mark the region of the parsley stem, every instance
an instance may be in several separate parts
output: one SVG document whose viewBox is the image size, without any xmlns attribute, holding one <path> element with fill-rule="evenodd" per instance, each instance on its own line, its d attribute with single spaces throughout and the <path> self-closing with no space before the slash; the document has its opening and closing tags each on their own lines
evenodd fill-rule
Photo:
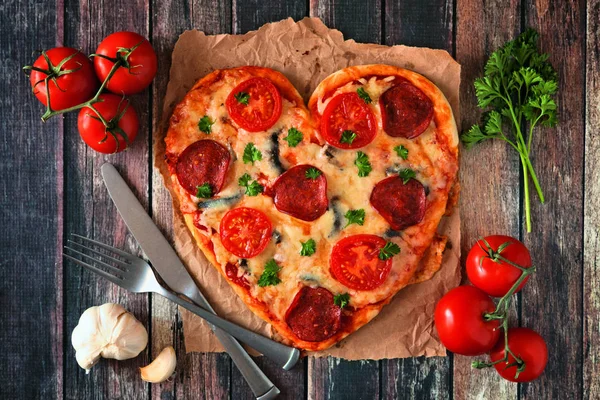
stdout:
<svg viewBox="0 0 600 400">
<path fill-rule="evenodd" d="M 530 206 L 529 183 L 527 166 L 525 161 L 525 157 L 521 153 L 521 159 L 523 170 L 524 192 L 525 211 L 526 217 L 526 228 L 528 233 L 531 232 L 531 217 Z"/>
</svg>

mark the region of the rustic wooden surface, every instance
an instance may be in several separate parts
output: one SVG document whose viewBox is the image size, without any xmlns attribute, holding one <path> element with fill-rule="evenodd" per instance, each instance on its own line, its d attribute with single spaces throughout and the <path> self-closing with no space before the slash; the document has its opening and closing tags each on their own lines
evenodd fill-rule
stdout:
<svg viewBox="0 0 600 400">
<path fill-rule="evenodd" d="M 486 143 L 476 150 L 462 153 L 462 189 L 462 250 L 464 255 L 476 237 L 495 232 L 519 237 L 529 246 L 539 271 L 519 296 L 512 320 L 536 329 L 546 338 L 550 352 L 549 364 L 542 378 L 529 384 L 517 385 L 502 380 L 492 371 L 471 371 L 467 357 L 423 358 L 351 362 L 332 359 L 308 359 L 288 373 L 264 359 L 256 360 L 282 391 L 282 398 L 341 399 L 600 399 L 600 97 L 600 0 L 561 1 L 387 0 L 290 0 L 282 1 L 152 0 L 122 1 L 58 0 L 27 2 L 7 0 L 0 5 L 0 105 L 2 216 L 0 341 L 7 352 L 0 362 L 0 398 L 47 399 L 119 399 L 251 398 L 251 393 L 227 354 L 184 354 L 182 327 L 177 308 L 160 297 L 130 294 L 72 265 L 63 263 L 60 255 L 63 242 L 72 231 L 137 252 L 137 245 L 118 216 L 100 180 L 99 166 L 107 160 L 117 165 L 164 233 L 170 234 L 169 197 L 151 166 L 151 130 L 157 126 L 170 65 L 170 53 L 179 33 L 194 27 L 209 33 L 242 33 L 287 17 L 317 16 L 355 41 L 435 47 L 447 50 L 463 65 L 461 104 L 463 128 L 477 120 L 472 80 L 482 72 L 483 62 L 488 53 L 530 25 L 540 31 L 542 49 L 549 52 L 560 77 L 559 128 L 537 134 L 533 160 L 548 201 L 544 206 L 533 200 L 534 233 L 526 234 L 522 220 L 522 195 L 518 156 L 501 143 Z M 33 61 L 33 51 L 64 44 L 91 52 L 104 36 L 118 30 L 133 30 L 150 38 L 159 56 L 159 72 L 151 89 L 133 98 L 142 123 L 140 136 L 128 152 L 107 156 L 90 151 L 80 140 L 73 115 L 40 123 L 41 107 L 29 93 L 28 81 L 19 68 Z M 123 362 L 103 361 L 88 376 L 76 364 L 69 337 L 84 309 L 108 301 L 119 302 L 133 312 L 149 329 L 152 344 L 139 358 Z M 170 343 L 178 351 L 178 373 L 173 381 L 158 385 L 143 384 L 136 370 Z"/>
</svg>

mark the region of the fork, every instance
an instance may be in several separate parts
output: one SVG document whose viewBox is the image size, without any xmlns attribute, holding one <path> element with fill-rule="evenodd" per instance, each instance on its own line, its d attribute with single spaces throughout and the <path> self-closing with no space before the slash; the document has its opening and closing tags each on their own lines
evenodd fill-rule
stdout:
<svg viewBox="0 0 600 400">
<path fill-rule="evenodd" d="M 120 256 L 123 260 L 115 258 L 107 253 L 99 251 L 87 245 L 68 239 L 67 241 L 75 246 L 99 256 L 95 257 L 71 247 L 65 246 L 65 250 L 90 260 L 103 267 L 102 269 L 63 252 L 64 257 L 127 290 L 136 293 L 157 293 L 194 313 L 213 325 L 220 328 L 239 340 L 245 343 L 282 366 L 287 370 L 294 366 L 299 359 L 300 353 L 298 349 L 284 345 L 249 330 L 241 327 L 185 300 L 178 294 L 159 282 L 152 268 L 145 260 L 124 251 L 97 241 L 78 235 L 72 234 L 83 241 L 90 243 Z M 103 258 L 118 266 L 118 268 L 99 259 Z"/>
</svg>

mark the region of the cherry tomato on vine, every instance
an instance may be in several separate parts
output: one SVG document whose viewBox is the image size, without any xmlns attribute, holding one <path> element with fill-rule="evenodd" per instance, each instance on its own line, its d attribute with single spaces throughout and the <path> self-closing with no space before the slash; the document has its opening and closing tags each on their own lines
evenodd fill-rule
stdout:
<svg viewBox="0 0 600 400">
<path fill-rule="evenodd" d="M 479 289 L 473 286 L 459 286 L 446 293 L 436 305 L 434 317 L 435 325 L 442 343 L 447 349 L 455 353 L 470 356 L 483 354 L 489 352 L 497 342 L 501 331 L 499 320 L 487 321 L 483 318 L 485 313 L 492 313 L 495 309 L 495 304 L 489 296 Z"/>
<path fill-rule="evenodd" d="M 110 94 L 103 94 L 98 98 L 104 101 L 95 103 L 91 106 L 98 112 L 96 113 L 91 107 L 86 107 L 81 110 L 78 117 L 78 129 L 81 136 L 85 143 L 95 150 L 102 153 L 115 153 L 125 150 L 133 141 L 137 135 L 139 126 L 139 121 L 138 116 L 128 100 L 116 95 Z M 102 122 L 103 118 L 107 125 Z"/>
<path fill-rule="evenodd" d="M 157 58 L 154 49 L 147 39 L 135 32 L 116 32 L 106 37 L 100 44 L 96 51 L 94 58 L 94 67 L 98 77 L 102 82 L 106 79 L 117 60 L 121 60 L 124 66 L 120 66 L 108 82 L 107 89 L 114 93 L 128 95 L 137 93 L 148 87 L 156 74 L 157 68 Z"/>
<path fill-rule="evenodd" d="M 522 271 L 515 267 L 497 258 L 498 255 L 510 261 L 523 267 L 528 268 L 532 265 L 530 254 L 528 250 L 523 243 L 509 236 L 497 235 L 485 237 L 483 240 L 478 240 L 469 252 L 466 262 L 466 267 L 467 275 L 472 284 L 485 292 L 489 295 L 495 297 L 502 297 L 508 292 L 521 276 Z M 519 291 L 525 284 L 530 277 L 526 277 L 525 279 L 519 286 L 515 293 Z"/>
<path fill-rule="evenodd" d="M 529 382 L 539 377 L 544 370 L 548 360 L 548 352 L 545 340 L 536 332 L 531 329 L 518 327 L 508 329 L 508 346 L 511 352 L 513 353 L 524 362 L 524 369 L 515 377 L 518 371 L 518 365 L 510 365 L 515 363 L 515 358 L 509 353 L 507 361 L 493 365 L 501 377 L 509 381 L 514 382 Z M 505 345 L 504 340 L 500 340 L 489 354 L 492 362 L 503 359 L 505 355 Z"/>
<path fill-rule="evenodd" d="M 34 94 L 41 103 L 47 106 L 47 98 L 49 89 L 51 110 L 62 110 L 84 102 L 92 98 L 98 86 L 98 82 L 94 73 L 91 61 L 83 54 L 75 49 L 67 47 L 58 47 L 44 52 L 34 63 L 32 67 L 25 67 L 26 70 L 31 70 L 30 81 Z M 48 78 L 48 90 L 47 90 L 45 79 Z"/>
</svg>

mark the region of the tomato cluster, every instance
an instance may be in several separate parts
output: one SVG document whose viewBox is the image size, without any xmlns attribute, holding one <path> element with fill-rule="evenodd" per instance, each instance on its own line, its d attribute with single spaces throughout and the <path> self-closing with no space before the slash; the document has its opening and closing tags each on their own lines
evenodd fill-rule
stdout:
<svg viewBox="0 0 600 400">
<path fill-rule="evenodd" d="M 116 32 L 106 37 L 100 44 L 93 55 L 93 62 L 78 50 L 67 47 L 59 47 L 43 52 L 32 66 L 23 67 L 30 72 L 30 81 L 34 94 L 47 109 L 41 119 L 45 121 L 55 115 L 71 111 L 80 110 L 78 118 L 78 130 L 85 143 L 95 150 L 104 153 L 115 153 L 126 149 L 138 134 L 139 118 L 126 96 L 140 92 L 150 85 L 157 71 L 157 58 L 154 50 L 148 40 L 136 33 L 130 32 Z"/>
<path fill-rule="evenodd" d="M 435 311 L 435 325 L 441 341 L 448 350 L 458 354 L 472 356 L 489 353 L 491 362 L 473 362 L 473 367 L 477 368 L 494 367 L 503 378 L 515 382 L 528 382 L 540 376 L 546 365 L 548 358 L 547 346 L 543 338 L 533 330 L 526 328 L 509 328 L 507 319 L 512 295 L 520 291 L 536 268 L 532 266 L 529 250 L 520 241 L 508 236 L 495 235 L 480 239 L 471 249 L 467 257 L 466 270 L 469 279 L 474 286 L 466 285 L 458 287 L 450 291 L 437 303 Z M 501 297 L 496 305 L 491 297 Z"/>
</svg>

